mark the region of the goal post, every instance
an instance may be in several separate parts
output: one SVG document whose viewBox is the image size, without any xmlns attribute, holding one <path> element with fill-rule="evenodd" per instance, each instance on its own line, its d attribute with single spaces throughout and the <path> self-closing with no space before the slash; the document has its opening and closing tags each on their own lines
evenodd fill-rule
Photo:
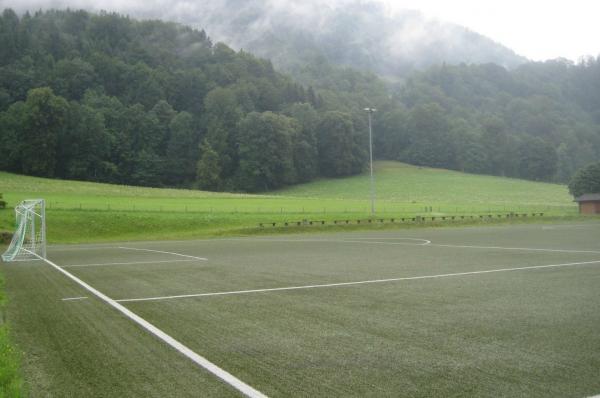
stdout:
<svg viewBox="0 0 600 398">
<path fill-rule="evenodd" d="M 43 199 L 31 199 L 22 201 L 19 205 L 15 207 L 16 227 L 12 240 L 7 250 L 2 256 L 2 260 L 6 262 L 37 260 L 46 258 L 46 235 L 45 212 L 45 203 Z"/>
</svg>

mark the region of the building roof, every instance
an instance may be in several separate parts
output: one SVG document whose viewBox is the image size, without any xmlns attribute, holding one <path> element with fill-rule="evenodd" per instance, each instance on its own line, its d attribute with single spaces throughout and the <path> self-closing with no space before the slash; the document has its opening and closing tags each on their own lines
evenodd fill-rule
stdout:
<svg viewBox="0 0 600 398">
<path fill-rule="evenodd" d="M 575 202 L 583 202 L 596 201 L 600 201 L 600 193 L 587 193 L 589 194 L 584 194 L 574 199 Z"/>
</svg>

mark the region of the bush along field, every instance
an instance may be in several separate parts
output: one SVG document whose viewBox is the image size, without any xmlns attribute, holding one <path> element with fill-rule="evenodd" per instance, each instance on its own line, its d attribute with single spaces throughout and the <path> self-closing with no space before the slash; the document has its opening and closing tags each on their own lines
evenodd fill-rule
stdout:
<svg viewBox="0 0 600 398">
<path fill-rule="evenodd" d="M 369 174 L 339 179 L 325 179 L 262 195 L 219 193 L 193 190 L 149 188 L 30 177 L 0 172 L 0 190 L 11 207 L 22 199 L 39 197 L 46 199 L 48 234 L 50 242 L 78 242 L 189 238 L 256 233 L 262 230 L 272 232 L 280 230 L 258 226 L 279 226 L 300 224 L 316 227 L 323 221 L 332 228 L 340 228 L 347 223 L 356 225 L 358 220 L 362 221 L 361 228 L 368 224 L 368 219 L 389 221 L 419 217 L 428 220 L 442 221 L 444 217 L 469 222 L 471 216 L 489 221 L 489 214 L 498 222 L 498 215 L 521 214 L 543 213 L 545 217 L 577 217 L 577 209 L 565 185 L 534 182 L 508 178 L 467 174 L 448 170 L 417 167 L 395 162 L 377 162 L 375 171 L 376 193 L 376 215 L 370 216 Z M 14 227 L 14 216 L 11 209 L 0 210 L 0 230 L 11 231 Z M 290 227 L 281 231 L 292 231 Z"/>
</svg>

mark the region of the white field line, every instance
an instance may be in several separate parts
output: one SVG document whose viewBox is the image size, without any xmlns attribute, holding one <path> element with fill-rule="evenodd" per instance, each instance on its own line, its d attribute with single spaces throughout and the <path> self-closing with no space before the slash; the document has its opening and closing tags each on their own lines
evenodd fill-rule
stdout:
<svg viewBox="0 0 600 398">
<path fill-rule="evenodd" d="M 207 261 L 207 259 L 205 258 L 194 256 L 188 255 L 172 252 L 167 251 L 163 251 L 148 249 L 141 248 L 123 247 L 117 247 L 120 249 L 130 250 L 141 251 L 153 252 L 156 253 L 169 254 L 182 257 L 190 258 L 203 261 Z"/>
<path fill-rule="evenodd" d="M 590 227 L 599 227 L 600 223 L 591 223 L 589 224 L 563 224 L 549 225 L 547 226 L 545 225 L 541 227 L 542 230 L 546 230 L 564 228 L 569 228 Z M 598 397 L 600 398 L 600 394 Z"/>
<path fill-rule="evenodd" d="M 591 261 L 533 266 L 474 271 L 409 277 L 405 277 L 348 282 L 295 286 L 246 290 L 205 293 L 167 296 L 162 296 L 142 298 L 119 299 L 114 301 L 121 302 L 129 302 L 152 301 L 185 298 L 217 296 L 256 293 L 297 290 L 358 285 L 382 283 L 404 281 L 443 278 L 503 272 L 540 269 L 558 267 L 566 267 L 582 265 L 600 264 L 600 260 Z"/>
<path fill-rule="evenodd" d="M 438 244 L 432 243 L 427 246 L 439 247 L 456 248 L 481 249 L 506 250 L 523 251 L 530 251 L 551 252 L 574 253 L 583 253 L 600 254 L 600 250 L 586 250 L 564 249 L 553 249 L 537 248 L 515 247 L 484 246 L 470 245 L 462 245 L 442 244 Z"/>
<path fill-rule="evenodd" d="M 240 241 L 263 242 L 302 243 L 365 243 L 395 245 L 423 246 L 457 248 L 476 249 L 511 250 L 518 251 L 527 251 L 575 253 L 583 253 L 600 254 L 600 250 L 582 250 L 517 247 L 486 246 L 468 245 L 436 244 L 427 239 L 407 238 L 368 238 L 356 237 L 358 238 L 338 239 L 300 239 L 238 238 L 206 239 L 202 240 L 182 241 L 175 241 L 171 242 L 199 242 Z M 136 248 L 126 247 L 97 246 L 98 247 L 64 248 L 66 249 L 53 248 L 53 250 L 67 251 L 72 250 L 114 249 L 120 249 L 137 250 L 154 252 L 170 254 L 187 257 L 186 255 L 170 252 Z M 411 240 L 420 241 L 424 243 L 399 242 L 382 242 L 385 240 Z M 200 257 L 188 256 L 194 258 L 201 259 Z"/>
<path fill-rule="evenodd" d="M 180 260 L 172 260 L 150 261 L 146 261 L 126 262 L 104 263 L 80 264 L 76 264 L 64 265 L 60 268 L 83 267 L 92 267 L 103 266 L 124 265 L 147 264 L 167 263 L 182 262 L 193 262 L 199 260 L 193 259 L 182 259 Z"/>
<path fill-rule="evenodd" d="M 262 242 L 300 243 L 354 243 L 354 241 L 363 241 L 367 242 L 371 240 L 380 240 L 384 241 L 389 240 L 404 240 L 421 242 L 423 243 L 401 242 L 396 242 L 397 244 L 412 245 L 419 245 L 417 246 L 428 244 L 429 240 L 420 238 L 390 238 L 382 237 L 378 238 L 374 237 L 347 237 L 349 238 L 329 239 L 312 239 L 308 238 L 298 239 L 270 238 L 223 238 L 218 241 L 239 241 Z"/>
<path fill-rule="evenodd" d="M 357 238 L 342 239 L 342 242 L 355 243 L 385 243 L 404 244 L 422 246 L 431 244 L 431 240 L 416 238 L 394 238 L 376 237 L 372 238 L 364 237 L 355 237 Z M 405 241 L 407 240 L 421 243 L 401 242 L 397 241 Z"/>
<path fill-rule="evenodd" d="M 68 301 L 83 300 L 89 298 L 86 296 L 81 296 L 79 297 L 74 297 L 64 298 L 60 300 L 62 301 Z"/>
<path fill-rule="evenodd" d="M 152 324 L 83 281 L 49 260 L 36 255 L 39 258 L 44 261 L 87 290 L 114 308 L 146 330 L 197 364 L 222 380 L 245 395 L 252 398 L 264 398 L 267 396 L 250 386 L 195 352 Z"/>
<path fill-rule="evenodd" d="M 87 246 L 79 245 L 75 247 L 71 247 L 57 246 L 47 245 L 48 249 L 52 249 L 52 251 L 72 251 L 93 250 L 113 249 L 117 249 L 120 247 L 114 246 L 107 246 L 99 245 Z"/>
<path fill-rule="evenodd" d="M 600 250 L 585 250 L 563 249 L 530 248 L 526 247 L 511 247 L 489 246 L 465 245 L 439 244 L 433 243 L 429 240 L 425 239 L 419 239 L 411 238 L 411 240 L 423 241 L 425 243 L 393 242 L 376 241 L 371 239 L 390 240 L 398 238 L 361 238 L 337 239 L 282 239 L 248 238 L 227 238 L 221 240 L 239 241 L 270 242 L 300 243 L 309 242 L 338 243 L 354 243 L 398 245 L 423 246 L 430 247 L 464 248 L 471 249 L 489 249 L 504 250 L 527 251 L 577 253 L 583 253 L 600 254 Z"/>
<path fill-rule="evenodd" d="M 431 241 L 426 240 L 422 240 L 424 243 L 413 243 L 401 242 L 387 241 L 371 240 L 367 240 L 367 238 L 362 238 L 355 240 L 343 240 L 337 242 L 344 243 L 348 243 L 369 244 L 392 245 L 402 245 L 423 246 L 431 245 Z"/>
</svg>

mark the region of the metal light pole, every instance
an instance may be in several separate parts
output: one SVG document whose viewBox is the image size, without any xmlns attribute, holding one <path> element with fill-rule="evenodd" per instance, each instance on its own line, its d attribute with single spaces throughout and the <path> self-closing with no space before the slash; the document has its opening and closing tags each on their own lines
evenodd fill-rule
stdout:
<svg viewBox="0 0 600 398">
<path fill-rule="evenodd" d="M 373 161 L 372 138 L 372 114 L 377 110 L 374 108 L 363 108 L 368 113 L 369 135 L 369 145 L 370 167 L 370 176 L 371 198 L 371 215 L 375 215 L 375 190 L 373 170 Z"/>
</svg>

